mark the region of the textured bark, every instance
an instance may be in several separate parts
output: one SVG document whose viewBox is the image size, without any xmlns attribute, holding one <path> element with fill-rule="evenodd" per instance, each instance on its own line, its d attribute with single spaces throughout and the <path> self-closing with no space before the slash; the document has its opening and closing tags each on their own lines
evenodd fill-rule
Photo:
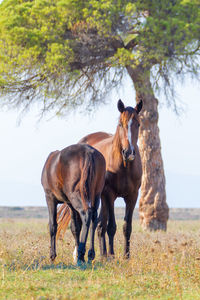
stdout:
<svg viewBox="0 0 200 300">
<path fill-rule="evenodd" d="M 158 124 L 158 101 L 155 97 L 150 82 L 150 72 L 138 67 L 137 70 L 127 67 L 128 72 L 132 79 L 136 90 L 136 101 L 143 100 L 143 108 L 141 114 L 141 123 L 139 137 L 139 145 L 142 162 L 143 172 L 141 191 L 141 196 L 139 206 L 140 221 L 143 228 L 149 230 L 167 230 L 167 222 L 169 214 L 169 209 L 166 202 L 165 179 L 163 163 L 161 152 L 161 147 Z"/>
</svg>

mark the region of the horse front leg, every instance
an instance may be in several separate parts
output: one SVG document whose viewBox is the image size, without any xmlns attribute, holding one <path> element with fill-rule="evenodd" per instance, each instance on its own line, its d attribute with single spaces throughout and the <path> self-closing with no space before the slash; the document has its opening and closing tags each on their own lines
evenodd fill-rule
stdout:
<svg viewBox="0 0 200 300">
<path fill-rule="evenodd" d="M 90 247 L 88 253 L 88 262 L 94 260 L 95 256 L 94 241 L 96 228 L 97 228 L 98 221 L 97 216 L 97 211 L 99 206 L 100 200 L 100 195 L 97 195 L 95 198 L 94 208 L 93 206 L 92 211 L 92 221 L 91 225 L 90 242 Z"/>
<path fill-rule="evenodd" d="M 138 193 L 136 193 L 131 196 L 133 197 L 128 198 L 128 197 L 124 199 L 126 204 L 125 215 L 124 219 L 123 232 L 125 241 L 124 246 L 124 256 L 125 258 L 129 258 L 130 256 L 130 238 L 132 230 L 132 220 L 133 212 L 137 199 L 137 197 Z"/>
<path fill-rule="evenodd" d="M 86 212 L 82 210 L 79 211 L 80 217 L 81 217 L 82 225 L 82 229 L 81 236 L 78 248 L 78 259 L 77 263 L 79 264 L 85 261 L 84 258 L 85 253 L 86 249 L 86 245 L 88 233 L 90 225 L 92 213 L 91 208 L 88 208 L 88 210 Z"/>
<path fill-rule="evenodd" d="M 51 243 L 50 252 L 50 257 L 52 261 L 54 261 L 56 257 L 56 242 L 57 224 L 57 201 L 53 195 L 51 194 L 46 194 L 46 200 L 48 208 L 49 214 L 49 226 Z"/>
<path fill-rule="evenodd" d="M 117 228 L 115 219 L 114 210 L 114 203 L 115 199 L 114 195 L 110 195 L 108 199 L 109 199 L 108 207 L 109 211 L 109 217 L 108 221 L 107 232 L 109 240 L 109 254 L 110 256 L 114 256 L 114 238 L 116 231 Z"/>
<path fill-rule="evenodd" d="M 90 261 L 94 260 L 95 256 L 94 241 L 95 236 L 95 232 L 97 225 L 98 222 L 97 217 L 97 209 L 93 208 L 95 209 L 92 209 L 92 216 L 90 234 L 90 247 L 88 253 L 88 262 L 92 262 Z"/>
<path fill-rule="evenodd" d="M 101 209 L 99 218 L 99 222 L 97 228 L 99 243 L 100 251 L 100 255 L 103 257 L 107 257 L 107 253 L 106 244 L 105 235 L 107 227 L 108 215 L 108 208 L 105 196 L 103 195 L 101 195 Z"/>
</svg>

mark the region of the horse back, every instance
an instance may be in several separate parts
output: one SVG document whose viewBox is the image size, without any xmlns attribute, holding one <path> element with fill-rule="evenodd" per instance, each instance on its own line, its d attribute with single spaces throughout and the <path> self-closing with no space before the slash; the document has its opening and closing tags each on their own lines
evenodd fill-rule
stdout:
<svg viewBox="0 0 200 300">
<path fill-rule="evenodd" d="M 97 133 L 93 133 L 88 135 L 84 137 L 77 143 L 81 144 L 79 143 L 85 143 L 91 145 L 95 144 L 105 139 L 109 138 L 114 135 L 104 132 L 95 132 Z"/>
</svg>

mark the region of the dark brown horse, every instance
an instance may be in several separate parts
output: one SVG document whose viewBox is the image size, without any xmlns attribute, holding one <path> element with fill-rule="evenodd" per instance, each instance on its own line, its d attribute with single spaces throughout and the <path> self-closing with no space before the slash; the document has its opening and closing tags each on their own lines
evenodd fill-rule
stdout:
<svg viewBox="0 0 200 300">
<path fill-rule="evenodd" d="M 59 151 L 52 152 L 47 159 L 42 172 L 42 184 L 44 189 L 49 212 L 49 222 L 51 242 L 50 258 L 54 260 L 56 256 L 56 244 L 57 222 L 57 203 L 65 203 L 71 208 L 71 228 L 75 239 L 76 247 L 78 250 L 78 263 L 83 262 L 85 253 L 85 247 L 87 239 L 90 222 L 92 220 L 91 240 L 90 249 L 88 253 L 88 260 L 92 260 L 95 256 L 94 247 L 94 236 L 97 223 L 97 210 L 99 205 L 101 193 L 104 185 L 105 179 L 106 165 L 105 160 L 102 154 L 91 146 L 84 144 L 76 144 Z M 82 227 L 81 237 L 79 242 L 81 227 Z"/>
<path fill-rule="evenodd" d="M 135 108 L 129 107 L 125 107 L 122 101 L 118 100 L 118 109 L 120 113 L 119 122 L 117 126 L 116 133 L 113 135 L 103 132 L 99 132 L 88 135 L 82 139 L 81 139 L 79 143 L 86 143 L 91 145 L 102 153 L 106 161 L 106 176 L 105 185 L 101 196 L 102 204 L 100 216 L 100 221 L 98 225 L 98 233 L 100 244 L 100 249 L 101 255 L 106 256 L 107 252 L 105 238 L 106 229 L 109 237 L 109 254 L 114 256 L 114 245 L 113 243 L 116 230 L 116 225 L 114 211 L 114 202 L 117 197 L 123 197 L 126 205 L 123 230 L 125 241 L 124 250 L 124 254 L 128 259 L 130 252 L 130 239 L 132 228 L 132 218 L 133 212 L 138 196 L 138 191 L 141 185 L 142 169 L 141 160 L 139 150 L 137 145 L 139 128 L 140 123 L 139 118 L 139 114 L 142 108 L 142 100 L 137 104 Z M 65 207 L 61 205 L 60 213 L 68 215 L 67 208 L 65 213 L 64 211 Z M 60 227 L 64 226 L 64 222 L 59 222 Z"/>
</svg>

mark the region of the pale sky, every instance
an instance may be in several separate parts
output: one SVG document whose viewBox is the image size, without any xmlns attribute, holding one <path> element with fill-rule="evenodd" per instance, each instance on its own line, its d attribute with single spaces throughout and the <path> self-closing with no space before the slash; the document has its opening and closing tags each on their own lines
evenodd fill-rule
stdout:
<svg viewBox="0 0 200 300">
<path fill-rule="evenodd" d="M 62 119 L 55 118 L 50 120 L 44 119 L 38 124 L 37 121 L 37 112 L 35 108 L 24 117 L 20 126 L 17 126 L 17 119 L 20 113 L 14 112 L 0 112 L 0 139 L 1 143 L 0 154 L 0 164 L 1 168 L 0 177 L 0 186 L 1 192 L 0 205 L 5 206 L 46 206 L 44 195 L 40 181 L 42 168 L 47 157 L 50 152 L 57 149 L 59 150 L 71 144 L 76 143 L 79 139 L 88 134 L 97 131 L 103 131 L 114 133 L 116 128 L 119 115 L 117 108 L 117 102 L 120 97 L 127 107 L 127 105 L 135 106 L 135 96 L 130 82 L 127 82 L 127 86 L 122 90 L 113 93 L 109 105 L 103 105 L 91 116 L 78 114 Z M 200 95 L 200 90 L 197 84 L 186 82 L 184 86 L 177 86 L 179 97 L 185 105 L 185 111 L 179 118 L 169 109 L 163 106 L 159 106 L 159 122 L 161 142 L 166 178 L 167 198 L 167 202 L 170 207 L 200 207 L 200 195 L 199 191 L 200 179 Z M 123 204 L 123 200 L 117 200 L 117 205 Z"/>
</svg>

